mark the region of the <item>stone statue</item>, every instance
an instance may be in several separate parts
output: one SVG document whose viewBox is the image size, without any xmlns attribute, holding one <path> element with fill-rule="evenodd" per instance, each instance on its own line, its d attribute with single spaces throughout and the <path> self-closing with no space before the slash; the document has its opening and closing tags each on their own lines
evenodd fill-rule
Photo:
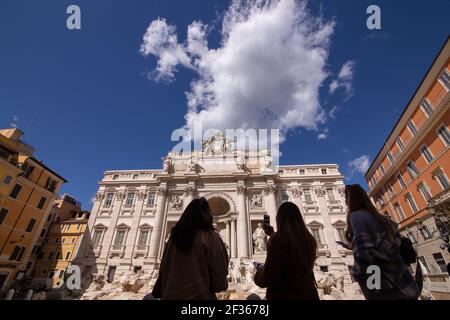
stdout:
<svg viewBox="0 0 450 320">
<path fill-rule="evenodd" d="M 234 284 L 236 284 L 239 282 L 241 282 L 241 276 L 240 264 L 239 260 L 235 260 L 234 262 L 229 262 L 232 264 L 231 267 L 231 279 Z"/>
<path fill-rule="evenodd" d="M 237 169 L 240 170 L 245 170 L 245 156 L 240 152 L 237 157 L 236 161 Z"/>
<path fill-rule="evenodd" d="M 196 172 L 197 166 L 197 162 L 192 159 L 190 159 L 187 164 L 187 172 Z"/>
<path fill-rule="evenodd" d="M 170 157 L 165 157 L 167 158 L 163 158 L 163 170 L 168 173 L 170 170 L 172 166 L 172 161 Z"/>
<path fill-rule="evenodd" d="M 255 254 L 260 253 L 264 253 L 266 250 L 267 236 L 264 231 L 261 223 L 258 223 L 256 230 L 254 232 L 252 237 L 254 242 L 254 248 Z"/>
<path fill-rule="evenodd" d="M 270 171 L 271 170 L 272 162 L 272 157 L 268 154 L 267 154 L 264 159 L 264 163 L 265 169 L 266 171 Z"/>
</svg>

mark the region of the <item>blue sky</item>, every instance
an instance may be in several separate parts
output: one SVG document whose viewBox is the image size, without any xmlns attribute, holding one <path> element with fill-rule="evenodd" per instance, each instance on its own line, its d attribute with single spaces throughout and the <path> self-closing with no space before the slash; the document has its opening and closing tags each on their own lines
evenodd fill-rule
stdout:
<svg viewBox="0 0 450 320">
<path fill-rule="evenodd" d="M 175 80 L 162 82 L 153 81 L 147 76 L 156 67 L 157 57 L 150 55 L 146 57 L 139 52 L 143 37 L 150 23 L 159 17 L 176 26 L 179 43 L 185 40 L 187 27 L 197 19 L 210 26 L 207 37 L 210 48 L 221 47 L 221 17 L 230 5 L 228 1 L 197 0 L 193 1 L 83 1 L 41 1 L 1 0 L 0 5 L 0 128 L 10 127 L 13 120 L 26 134 L 23 140 L 37 148 L 35 156 L 69 180 L 61 191 L 75 195 L 88 210 L 103 172 L 110 169 L 141 169 L 161 167 L 161 159 L 173 145 L 169 138 L 173 130 L 185 124 L 186 92 L 199 74 L 188 68 L 177 68 Z M 447 37 L 450 29 L 450 2 L 442 0 L 416 1 L 359 1 L 316 1 L 308 6 L 311 16 L 321 14 L 324 21 L 335 21 L 334 30 L 330 40 L 326 69 L 329 76 L 321 83 L 319 100 L 321 108 L 328 116 L 315 130 L 308 130 L 301 126 L 286 131 L 286 140 L 281 146 L 281 164 L 338 163 L 348 182 L 363 183 L 363 175 L 348 163 L 362 156 L 373 159 Z M 344 63 L 353 62 L 350 96 L 341 88 L 330 94 L 329 85 L 338 75 Z M 69 32 L 66 27 L 66 7 L 78 3 L 82 12 L 82 30 Z M 381 7 L 382 31 L 373 31 L 366 29 L 366 9 L 372 3 Z M 320 133 L 326 133 L 326 139 L 317 139 Z M 336 106 L 333 118 L 329 112 Z"/>
</svg>

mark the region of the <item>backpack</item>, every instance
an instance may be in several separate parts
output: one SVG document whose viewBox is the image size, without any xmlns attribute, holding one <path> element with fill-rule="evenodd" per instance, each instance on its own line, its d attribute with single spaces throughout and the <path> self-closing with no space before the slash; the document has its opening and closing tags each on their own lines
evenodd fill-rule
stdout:
<svg viewBox="0 0 450 320">
<path fill-rule="evenodd" d="M 400 254 L 406 264 L 410 265 L 411 264 L 416 263 L 417 259 L 417 256 L 412 242 L 409 238 L 402 236 L 401 237 Z"/>
</svg>

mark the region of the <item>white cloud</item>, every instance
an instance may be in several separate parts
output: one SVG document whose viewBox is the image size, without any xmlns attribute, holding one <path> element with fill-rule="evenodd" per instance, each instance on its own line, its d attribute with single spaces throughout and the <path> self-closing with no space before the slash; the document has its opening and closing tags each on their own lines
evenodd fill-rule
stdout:
<svg viewBox="0 0 450 320">
<path fill-rule="evenodd" d="M 320 140 L 326 140 L 328 138 L 328 134 L 329 130 L 327 129 L 325 129 L 325 130 L 317 135 L 317 139 Z"/>
<path fill-rule="evenodd" d="M 348 98 L 352 95 L 353 91 L 353 87 L 352 83 L 353 79 L 355 63 L 354 61 L 348 61 L 346 62 L 345 62 L 340 71 L 336 79 L 335 79 L 330 83 L 329 88 L 329 93 L 332 94 L 339 88 L 343 88 Z"/>
<path fill-rule="evenodd" d="M 337 112 L 339 108 L 337 106 L 333 106 L 331 110 L 329 112 L 329 117 L 333 119 L 335 119 L 336 115 Z"/>
<path fill-rule="evenodd" d="M 195 121 L 202 121 L 204 128 L 230 129 L 245 128 L 281 128 L 282 140 L 287 130 L 299 127 L 315 130 L 326 121 L 326 115 L 320 103 L 319 90 L 327 76 L 326 71 L 330 40 L 334 29 L 334 21 L 325 22 L 321 18 L 315 17 L 307 10 L 305 1 L 287 0 L 233 0 L 224 16 L 221 33 L 221 43 L 218 48 L 210 49 L 207 43 L 207 26 L 197 20 L 189 26 L 186 43 L 181 44 L 177 42 L 176 28 L 170 25 L 163 19 L 154 20 L 147 29 L 140 52 L 146 56 L 152 55 L 157 58 L 156 79 L 174 80 L 178 64 L 194 70 L 198 77 L 192 81 L 187 96 L 188 111 L 185 115 L 187 129 L 192 129 Z"/>
<path fill-rule="evenodd" d="M 351 176 L 355 174 L 365 174 L 369 167 L 370 163 L 370 159 L 368 155 L 363 155 L 361 156 L 348 162 L 349 171 L 349 175 Z"/>
</svg>

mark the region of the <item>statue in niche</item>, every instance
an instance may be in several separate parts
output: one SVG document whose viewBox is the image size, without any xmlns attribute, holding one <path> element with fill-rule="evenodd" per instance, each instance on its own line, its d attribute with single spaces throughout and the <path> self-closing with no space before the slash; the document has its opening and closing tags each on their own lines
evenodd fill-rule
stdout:
<svg viewBox="0 0 450 320">
<path fill-rule="evenodd" d="M 256 228 L 252 236 L 254 243 L 254 253 L 256 254 L 261 253 L 265 253 L 266 251 L 267 240 L 267 236 L 264 231 L 261 223 L 258 223 Z"/>
<path fill-rule="evenodd" d="M 237 169 L 240 170 L 245 170 L 245 156 L 241 153 L 243 152 L 239 152 L 239 153 L 236 160 Z"/>
</svg>

